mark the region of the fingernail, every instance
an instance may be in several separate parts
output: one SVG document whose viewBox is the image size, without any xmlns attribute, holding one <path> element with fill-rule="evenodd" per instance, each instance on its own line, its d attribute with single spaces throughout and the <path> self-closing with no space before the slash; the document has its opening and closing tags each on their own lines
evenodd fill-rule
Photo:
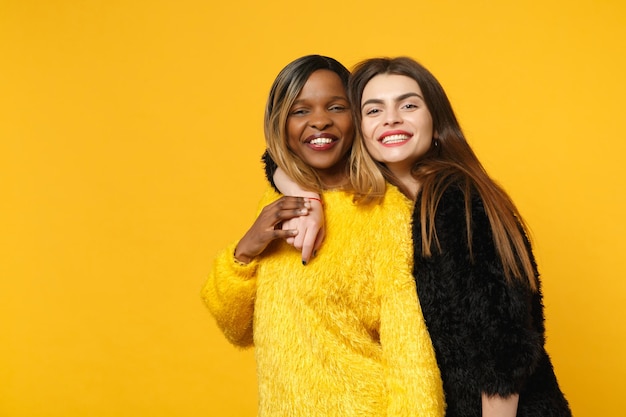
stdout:
<svg viewBox="0 0 626 417">
<path fill-rule="evenodd" d="M 316 249 L 313 253 L 313 256 L 316 257 L 317 255 L 317 251 Z"/>
<path fill-rule="evenodd" d="M 307 266 L 305 265 L 307 264 L 305 260 L 302 260 L 302 261 L 303 266 Z"/>
</svg>

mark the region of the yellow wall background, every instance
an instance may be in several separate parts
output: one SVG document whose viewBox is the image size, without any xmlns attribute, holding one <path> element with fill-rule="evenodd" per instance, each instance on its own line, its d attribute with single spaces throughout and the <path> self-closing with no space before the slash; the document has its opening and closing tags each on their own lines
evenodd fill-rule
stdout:
<svg viewBox="0 0 626 417">
<path fill-rule="evenodd" d="M 626 3 L 618 0 L 521 1 L 321 1 L 300 3 L 291 1 L 109 0 L 0 0 L 0 415 L 9 417 L 128 416 L 253 416 L 257 406 L 253 352 L 236 350 L 224 340 L 198 296 L 215 251 L 241 236 L 250 224 L 264 182 L 259 158 L 263 150 L 262 116 L 265 97 L 275 75 L 286 63 L 303 54 L 318 53 L 334 56 L 350 67 L 363 58 L 381 55 L 412 55 L 432 70 L 448 91 L 466 133 L 490 172 L 509 190 L 532 227 L 544 285 L 549 351 L 576 416 L 605 416 L 621 414 L 626 357 L 625 179 L 626 138 L 624 132 Z"/>
</svg>

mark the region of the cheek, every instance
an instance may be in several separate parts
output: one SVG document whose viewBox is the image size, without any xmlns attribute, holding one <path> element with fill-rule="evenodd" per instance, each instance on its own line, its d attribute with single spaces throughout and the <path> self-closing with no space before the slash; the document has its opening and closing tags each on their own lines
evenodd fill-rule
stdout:
<svg viewBox="0 0 626 417">
<path fill-rule="evenodd" d="M 364 136 L 364 141 L 365 147 L 368 153 L 374 156 L 378 156 L 379 155 L 379 151 L 375 145 L 374 141 L 365 137 Z"/>
<path fill-rule="evenodd" d="M 297 123 L 291 119 L 287 122 L 286 127 L 286 132 L 291 136 L 296 129 L 296 127 Z"/>
<path fill-rule="evenodd" d="M 286 129 L 287 139 L 288 143 L 295 142 L 297 142 L 299 138 L 300 134 L 300 132 L 299 123 L 292 121 L 291 121 L 287 123 Z"/>
<path fill-rule="evenodd" d="M 352 117 L 350 114 L 346 114 L 339 118 L 335 122 L 337 126 L 339 126 L 342 131 L 348 133 L 353 133 L 354 131 L 354 126 Z"/>
<path fill-rule="evenodd" d="M 373 136 L 373 131 L 374 129 L 372 125 L 364 120 L 363 120 L 361 124 L 361 128 L 363 136 L 366 142 L 370 141 Z"/>
<path fill-rule="evenodd" d="M 430 117 L 425 117 L 423 124 L 424 129 L 429 132 L 431 137 L 432 137 L 433 131 L 433 122 L 431 117 L 429 116 Z"/>
</svg>

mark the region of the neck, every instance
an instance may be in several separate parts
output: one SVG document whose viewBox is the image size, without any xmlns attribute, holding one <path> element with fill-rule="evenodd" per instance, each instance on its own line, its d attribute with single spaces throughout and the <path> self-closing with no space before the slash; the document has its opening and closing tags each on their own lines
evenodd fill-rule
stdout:
<svg viewBox="0 0 626 417">
<path fill-rule="evenodd" d="M 322 183 L 323 189 L 335 189 L 344 187 L 349 181 L 348 176 L 344 173 L 337 174 L 333 175 L 328 175 L 327 173 L 319 172 L 318 170 L 318 174 Z"/>
<path fill-rule="evenodd" d="M 347 166 L 347 160 L 345 160 L 345 164 L 343 161 L 334 165 L 330 167 L 321 169 L 319 168 L 315 170 L 321 181 L 323 189 L 335 189 L 343 187 L 349 183 L 349 178 Z"/>
<path fill-rule="evenodd" d="M 387 167 L 405 189 L 405 192 L 409 198 L 415 201 L 418 192 L 420 187 L 419 181 L 412 175 L 411 171 L 412 165 L 410 164 L 399 164 L 387 164 Z"/>
</svg>

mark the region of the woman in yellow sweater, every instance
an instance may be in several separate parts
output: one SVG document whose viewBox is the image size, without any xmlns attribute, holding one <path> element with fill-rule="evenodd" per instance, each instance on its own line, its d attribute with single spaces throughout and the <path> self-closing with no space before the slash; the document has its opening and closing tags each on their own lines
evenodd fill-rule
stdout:
<svg viewBox="0 0 626 417">
<path fill-rule="evenodd" d="M 326 237 L 323 251 L 304 267 L 300 252 L 283 240 L 294 235 L 294 230 L 279 230 L 283 221 L 320 210 L 321 201 L 292 197 L 281 197 L 270 185 L 260 203 L 259 215 L 245 236 L 218 254 L 202 292 L 203 299 L 227 338 L 236 346 L 255 346 L 259 391 L 259 416 L 444 416 L 442 385 L 432 346 L 417 298 L 412 275 L 411 204 L 394 186 L 388 186 L 384 195 L 377 198 L 354 194 L 349 168 L 358 171 L 364 168 L 352 165 L 354 130 L 346 90 L 349 72 L 332 58 L 312 55 L 294 60 L 279 73 L 270 91 L 265 114 L 265 131 L 268 150 L 275 162 L 304 188 L 319 191 L 327 214 Z"/>
</svg>

